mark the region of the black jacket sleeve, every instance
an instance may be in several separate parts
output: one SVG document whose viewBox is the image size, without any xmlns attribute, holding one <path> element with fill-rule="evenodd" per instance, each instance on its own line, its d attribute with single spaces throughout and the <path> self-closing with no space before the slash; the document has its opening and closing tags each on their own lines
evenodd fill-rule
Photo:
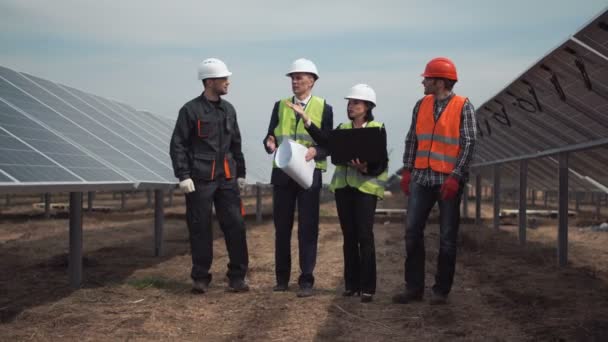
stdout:
<svg viewBox="0 0 608 342">
<path fill-rule="evenodd" d="M 322 118 L 320 130 L 323 136 L 327 137 L 326 140 L 329 138 L 329 134 L 333 128 L 333 110 L 331 106 L 325 103 Z M 316 146 L 317 152 L 315 159 L 316 161 L 322 160 L 328 156 L 329 152 L 327 147 L 327 143 L 323 144 L 319 144 L 319 142 L 317 142 L 318 145 Z M 314 136 L 310 135 L 317 141 Z"/>
<path fill-rule="evenodd" d="M 270 121 L 268 128 L 268 131 L 263 140 L 263 144 L 264 148 L 268 154 L 274 153 L 268 149 L 266 145 L 267 139 L 269 135 L 274 137 L 276 143 L 276 136 L 274 135 L 274 131 L 278 124 L 279 119 L 278 118 L 278 114 L 279 102 L 276 102 L 273 108 Z"/>
<path fill-rule="evenodd" d="M 190 173 L 189 152 L 191 144 L 191 137 L 190 135 L 193 130 L 187 109 L 183 106 L 179 112 L 178 118 L 176 122 L 170 143 L 170 155 L 174 171 L 174 175 L 181 181 L 190 178 Z"/>
<path fill-rule="evenodd" d="M 236 111 L 235 113 L 235 117 L 232 138 L 230 148 L 230 150 L 236 163 L 237 173 L 237 178 L 246 178 L 246 169 L 244 156 L 242 152 L 242 143 L 241 136 L 238 124 L 238 121 L 236 117 Z"/>
<path fill-rule="evenodd" d="M 308 127 L 305 127 L 307 131 L 316 143 L 318 145 L 317 149 L 319 146 L 323 148 L 328 148 L 329 138 L 329 132 L 327 131 L 322 130 L 313 123 Z"/>
</svg>

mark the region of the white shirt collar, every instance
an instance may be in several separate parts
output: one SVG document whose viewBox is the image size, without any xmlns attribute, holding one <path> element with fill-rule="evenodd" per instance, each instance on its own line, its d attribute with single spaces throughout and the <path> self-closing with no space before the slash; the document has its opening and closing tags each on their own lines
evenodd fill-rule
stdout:
<svg viewBox="0 0 608 342">
<path fill-rule="evenodd" d="M 305 107 L 311 98 L 312 96 L 312 94 L 311 94 L 303 100 L 299 100 L 294 94 L 293 99 L 296 104 L 297 103 L 304 103 L 304 105 Z"/>
<path fill-rule="evenodd" d="M 365 121 L 362 125 L 361 128 L 365 128 L 367 126 L 368 122 L 369 121 Z M 351 125 L 354 129 L 355 128 L 354 123 L 355 122 L 351 120 Z"/>
</svg>

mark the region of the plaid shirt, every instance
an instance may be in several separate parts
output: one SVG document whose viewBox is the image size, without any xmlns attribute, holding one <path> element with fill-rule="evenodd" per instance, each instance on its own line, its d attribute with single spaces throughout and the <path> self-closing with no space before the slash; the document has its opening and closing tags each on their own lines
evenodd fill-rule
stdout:
<svg viewBox="0 0 608 342">
<path fill-rule="evenodd" d="M 452 174 L 458 179 L 466 182 L 468 177 L 468 166 L 472 158 L 476 137 L 476 128 L 475 110 L 472 104 L 467 99 L 464 104 L 461 117 L 460 134 L 460 151 Z M 414 164 L 418 143 L 416 133 L 416 128 L 417 116 L 422 99 L 416 103 L 413 112 L 411 126 L 405 140 L 405 150 L 403 158 L 404 168 L 412 171 L 412 179 L 419 184 L 426 186 L 434 186 L 443 184 L 445 178 L 450 175 L 434 171 L 429 167 L 425 169 L 415 169 Z M 434 115 L 435 121 L 438 121 L 443 111 L 454 94 L 452 92 L 446 99 L 442 100 L 435 99 L 434 108 Z"/>
</svg>

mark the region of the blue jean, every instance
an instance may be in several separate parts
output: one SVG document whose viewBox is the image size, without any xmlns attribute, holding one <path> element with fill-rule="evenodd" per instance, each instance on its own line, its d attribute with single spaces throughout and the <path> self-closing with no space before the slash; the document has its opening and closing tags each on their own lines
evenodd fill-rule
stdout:
<svg viewBox="0 0 608 342">
<path fill-rule="evenodd" d="M 407 290 L 418 293 L 423 293 L 425 284 L 425 258 L 424 229 L 430 212 L 433 206 L 438 203 L 440 214 L 440 240 L 437 264 L 437 271 L 433 288 L 434 292 L 446 295 L 450 292 L 454 278 L 457 248 L 457 237 L 459 226 L 460 213 L 459 208 L 463 190 L 463 184 L 461 183 L 456 197 L 450 200 L 440 200 L 440 185 L 434 186 L 424 186 L 412 181 L 410 185 L 410 194 L 407 211 L 405 240 L 406 244 L 405 279 Z"/>
</svg>

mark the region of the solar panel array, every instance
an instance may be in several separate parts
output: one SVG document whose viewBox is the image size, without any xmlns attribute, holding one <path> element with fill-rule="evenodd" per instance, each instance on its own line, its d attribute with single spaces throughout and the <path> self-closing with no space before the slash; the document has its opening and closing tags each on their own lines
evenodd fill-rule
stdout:
<svg viewBox="0 0 608 342">
<path fill-rule="evenodd" d="M 4 188 L 14 189 L 39 187 L 43 185 L 56 187 L 59 192 L 64 185 L 124 184 L 132 187 L 173 185 L 175 181 L 168 152 L 171 130 L 171 123 L 150 113 L 138 111 L 127 105 L 106 99 L 69 87 L 0 66 L 0 192 Z"/>
<path fill-rule="evenodd" d="M 569 157 L 569 166 L 572 174 L 570 188 L 578 190 L 599 191 L 593 180 L 608 185 L 608 157 L 607 148 L 600 145 L 608 136 L 608 10 L 606 10 L 569 39 L 540 60 L 492 98 L 477 109 L 478 129 L 479 136 L 475 164 L 497 161 L 580 144 L 597 144 L 598 148 L 572 153 Z M 557 187 L 557 164 L 554 158 L 543 158 L 532 161 L 528 170 L 536 173 L 529 176 L 530 185 L 537 188 L 553 189 Z M 514 185 L 519 175 L 518 165 L 504 164 L 501 170 Z"/>
</svg>

